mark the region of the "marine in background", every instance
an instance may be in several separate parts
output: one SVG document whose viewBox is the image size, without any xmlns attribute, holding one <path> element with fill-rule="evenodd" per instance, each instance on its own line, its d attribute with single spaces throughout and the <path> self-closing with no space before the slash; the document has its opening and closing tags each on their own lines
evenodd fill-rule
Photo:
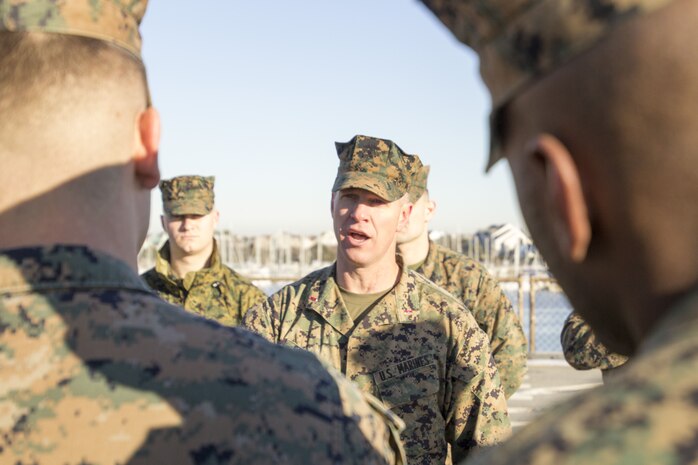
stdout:
<svg viewBox="0 0 698 465">
<path fill-rule="evenodd" d="M 430 196 L 427 186 L 427 182 L 430 168 L 423 165 L 416 156 L 418 162 L 413 164 L 414 168 L 410 185 L 409 196 L 413 206 L 408 225 L 397 237 L 399 253 L 409 268 L 423 275 L 433 282 L 461 300 L 474 316 L 480 328 L 487 334 L 492 352 L 507 399 L 521 386 L 526 373 L 527 355 L 527 342 L 522 326 L 510 302 L 497 281 L 482 264 L 464 255 L 430 241 L 428 226 L 436 211 L 436 203 Z"/>
<path fill-rule="evenodd" d="M 339 165 L 331 197 L 331 209 L 338 246 L 336 263 L 283 288 L 264 303 L 249 310 L 243 324 L 271 341 L 307 350 L 319 355 L 357 384 L 364 391 L 376 396 L 406 423 L 402 436 L 409 464 L 443 464 L 461 460 L 477 448 L 497 444 L 509 436 L 510 426 L 505 399 L 486 335 L 460 301 L 422 276 L 406 268 L 396 256 L 396 234 L 406 225 L 412 207 L 407 194 L 410 178 L 405 162 L 408 156 L 391 140 L 358 135 L 348 142 L 336 144 Z"/>
<path fill-rule="evenodd" d="M 147 6 L 144 0 L 83 1 L 0 0 L 0 183 L 0 463 L 42 465 L 187 464 L 386 464 L 403 462 L 396 431 L 400 421 L 311 354 L 273 345 L 243 329 L 226 327 L 201 319 L 165 302 L 148 290 L 137 274 L 137 254 L 145 238 L 149 218 L 151 189 L 158 185 L 159 114 L 150 104 L 138 28 Z"/>
<path fill-rule="evenodd" d="M 422 0 L 455 35 L 479 54 L 481 75 L 492 96 L 490 167 L 504 157 L 511 169 L 524 219 L 538 248 L 572 304 L 609 350 L 631 356 L 631 360 L 605 383 L 552 409 L 498 448 L 475 457 L 472 464 L 587 465 L 596 464 L 679 465 L 698 464 L 698 168 L 698 34 L 698 1 L 688 0 Z"/>
<path fill-rule="evenodd" d="M 250 282 L 222 262 L 214 232 L 219 220 L 219 211 L 215 208 L 214 177 L 190 176 L 181 176 L 168 180 L 160 181 L 164 214 L 160 217 L 162 226 L 169 238 L 156 255 L 156 265 L 142 275 L 147 285 L 163 299 L 196 314 L 228 326 L 239 326 L 245 312 L 251 307 L 265 300 L 267 296 Z"/>
<path fill-rule="evenodd" d="M 582 370 L 601 369 L 603 381 L 619 372 L 618 368 L 622 367 L 628 360 L 627 356 L 612 352 L 598 339 L 590 326 L 578 313 L 572 312 L 565 320 L 561 334 L 561 344 L 566 361 L 575 369 Z"/>
</svg>

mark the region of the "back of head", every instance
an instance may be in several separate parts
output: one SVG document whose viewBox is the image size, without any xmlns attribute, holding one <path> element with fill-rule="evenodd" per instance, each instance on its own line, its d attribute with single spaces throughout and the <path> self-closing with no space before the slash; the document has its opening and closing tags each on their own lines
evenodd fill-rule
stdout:
<svg viewBox="0 0 698 465">
<path fill-rule="evenodd" d="M 595 326 L 615 350 L 632 351 L 666 310 L 666 302 L 698 286 L 698 218 L 690 200 L 698 196 L 698 166 L 695 162 L 695 147 L 698 142 L 698 121 L 693 104 L 698 98 L 698 41 L 692 28 L 698 18 L 698 3 L 679 0 L 641 0 L 594 2 L 563 0 L 505 2 L 493 0 L 487 8 L 478 8 L 479 2 L 452 0 L 423 0 L 459 38 L 480 53 L 482 74 L 493 96 L 490 164 L 505 155 L 512 168 L 521 206 L 534 239 L 575 306 Z M 573 189 L 556 189 L 563 185 Z"/>
<path fill-rule="evenodd" d="M 140 56 L 140 40 L 138 25 L 145 11 L 145 0 L 127 2 L 115 1 L 101 3 L 74 1 L 52 2 L 0 0 L 0 157 L 4 169 L 0 171 L 0 225 L 9 224 L 16 225 L 2 238 L 1 247 L 60 242 L 85 243 L 100 236 L 92 228 L 122 232 L 119 245 L 102 247 L 109 252 L 133 261 L 147 226 L 149 189 L 135 179 L 134 154 L 147 151 L 153 153 L 154 144 L 143 150 L 143 115 L 149 104 L 145 72 Z M 150 157 L 152 172 L 157 172 L 156 157 Z"/>
<path fill-rule="evenodd" d="M 96 39 L 40 32 L 0 32 L 0 152 L 5 167 L 0 182 L 4 190 L 28 197 L 74 176 L 99 167 L 126 161 L 130 154 L 136 115 L 146 107 L 146 92 L 143 66 L 131 56 L 110 44 Z M 36 167 L 52 165 L 52 170 L 40 170 Z M 8 196 L 3 195 L 4 202 L 0 209 L 7 207 Z M 14 183 L 19 177 L 23 180 L 21 186 Z"/>
<path fill-rule="evenodd" d="M 0 99 L 0 114 L 20 117 L 0 119 L 4 144 L 9 136 L 13 144 L 19 144 L 21 137 L 11 138 L 14 133 L 26 133 L 34 129 L 42 129 L 30 139 L 48 140 L 59 132 L 67 140 L 74 133 L 87 132 L 73 126 L 71 131 L 58 131 L 78 121 L 85 125 L 96 119 L 108 116 L 113 117 L 124 108 L 141 110 L 146 106 L 147 94 L 144 70 L 140 55 L 141 39 L 137 28 L 145 12 L 147 0 L 126 1 L 118 0 L 100 3 L 75 1 L 53 2 L 0 0 Z M 101 127 L 100 120 L 85 128 L 92 131 Z M 104 133 L 89 133 L 93 141 Z M 100 109 L 100 113 L 88 113 Z"/>
</svg>

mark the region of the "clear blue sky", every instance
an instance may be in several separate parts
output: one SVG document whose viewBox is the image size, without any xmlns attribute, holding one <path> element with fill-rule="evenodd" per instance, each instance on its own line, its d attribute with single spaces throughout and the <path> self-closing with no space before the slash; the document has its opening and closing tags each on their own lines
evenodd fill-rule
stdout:
<svg viewBox="0 0 698 465">
<path fill-rule="evenodd" d="M 161 112 L 163 127 L 160 161 L 163 178 L 189 174 L 216 175 L 216 203 L 221 212 L 221 226 L 245 235 L 278 232 L 315 233 L 332 228 L 329 211 L 330 193 L 337 165 L 334 141 L 347 141 L 357 133 L 392 139 L 409 153 L 417 153 L 431 168 L 429 189 L 439 208 L 431 228 L 454 232 L 470 232 L 493 223 L 522 224 L 507 166 L 501 162 L 487 177 L 483 173 L 486 155 L 489 100 L 478 75 L 476 56 L 460 44 L 416 1 L 394 0 L 357 0 L 346 2 L 320 0 L 282 1 L 198 0 L 151 0 L 142 28 L 145 58 L 154 104 Z M 159 227 L 160 199 L 158 190 L 154 191 L 151 230 Z"/>
</svg>

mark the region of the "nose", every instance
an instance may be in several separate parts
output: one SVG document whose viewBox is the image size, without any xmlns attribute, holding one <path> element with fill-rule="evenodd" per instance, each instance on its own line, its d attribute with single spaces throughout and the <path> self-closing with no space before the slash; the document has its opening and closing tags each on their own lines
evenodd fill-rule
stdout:
<svg viewBox="0 0 698 465">
<path fill-rule="evenodd" d="M 192 224 L 190 218 L 185 216 L 185 217 L 182 218 L 181 226 L 180 229 L 186 231 L 190 229 Z"/>
<path fill-rule="evenodd" d="M 367 216 L 367 207 L 364 203 L 360 202 L 358 202 L 354 207 L 352 213 L 352 218 L 357 221 L 362 221 L 366 220 Z"/>
</svg>

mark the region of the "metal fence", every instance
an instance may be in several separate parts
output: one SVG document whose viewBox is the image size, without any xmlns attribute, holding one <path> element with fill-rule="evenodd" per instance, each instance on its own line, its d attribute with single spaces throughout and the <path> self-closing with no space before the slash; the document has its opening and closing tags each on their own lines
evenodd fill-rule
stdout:
<svg viewBox="0 0 698 465">
<path fill-rule="evenodd" d="M 528 339 L 530 353 L 562 352 L 560 341 L 560 332 L 565 319 L 573 309 L 554 278 L 537 276 L 521 276 L 517 278 L 499 278 L 505 293 L 509 298 L 521 321 Z"/>
<path fill-rule="evenodd" d="M 521 321 L 528 340 L 530 353 L 555 353 L 562 352 L 560 341 L 560 333 L 564 320 L 571 311 L 571 307 L 566 297 L 558 285 L 555 279 L 549 277 L 530 275 L 522 275 L 518 277 L 508 277 L 498 278 L 505 293 L 510 300 Z M 284 285 L 298 279 L 291 276 L 270 278 L 250 276 L 251 280 L 268 294 L 274 293 Z"/>
</svg>

